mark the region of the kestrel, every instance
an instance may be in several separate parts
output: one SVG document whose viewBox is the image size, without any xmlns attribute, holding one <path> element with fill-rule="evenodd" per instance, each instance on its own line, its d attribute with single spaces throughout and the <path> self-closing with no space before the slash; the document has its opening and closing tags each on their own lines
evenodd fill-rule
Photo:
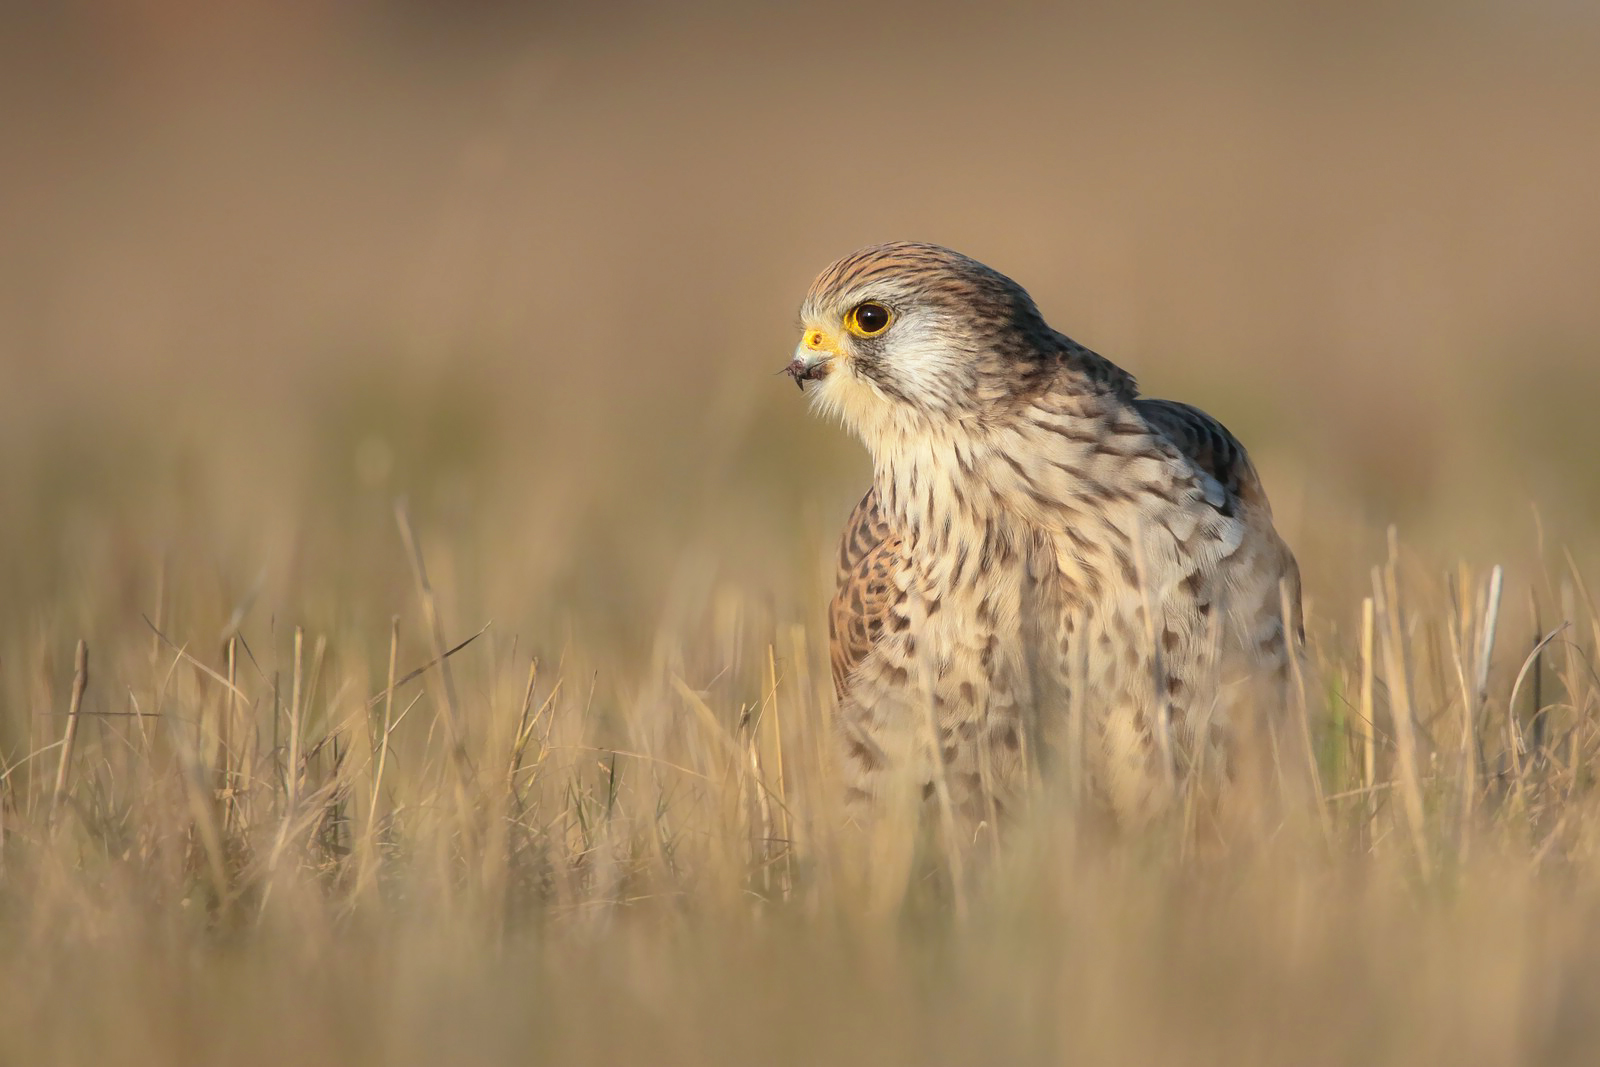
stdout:
<svg viewBox="0 0 1600 1067">
<path fill-rule="evenodd" d="M 1094 795 L 1123 820 L 1154 813 L 1207 758 L 1225 766 L 1239 737 L 1270 717 L 1284 681 L 1301 623 L 1297 561 L 1276 532 L 1262 485 L 1242 445 L 1220 422 L 1193 406 L 1139 395 L 1133 375 L 1048 326 L 1028 294 L 1011 279 L 959 253 L 931 244 L 893 243 L 865 248 L 830 265 L 813 283 L 801 309 L 803 335 L 788 370 L 798 383 L 812 382 L 812 402 L 861 437 L 873 458 L 873 484 L 848 521 L 838 559 L 839 586 L 830 608 L 831 652 L 846 781 L 851 801 L 870 806 L 900 788 L 976 820 L 1003 817 L 1022 784 L 1071 760 Z"/>
</svg>

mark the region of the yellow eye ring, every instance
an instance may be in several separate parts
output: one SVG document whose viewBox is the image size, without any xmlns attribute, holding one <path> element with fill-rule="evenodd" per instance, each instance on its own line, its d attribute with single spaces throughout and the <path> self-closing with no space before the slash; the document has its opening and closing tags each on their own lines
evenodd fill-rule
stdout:
<svg viewBox="0 0 1600 1067">
<path fill-rule="evenodd" d="M 864 338 L 880 335 L 889 327 L 894 317 L 890 309 L 878 302 L 866 301 L 851 309 L 844 318 L 845 328 L 853 335 Z"/>
</svg>

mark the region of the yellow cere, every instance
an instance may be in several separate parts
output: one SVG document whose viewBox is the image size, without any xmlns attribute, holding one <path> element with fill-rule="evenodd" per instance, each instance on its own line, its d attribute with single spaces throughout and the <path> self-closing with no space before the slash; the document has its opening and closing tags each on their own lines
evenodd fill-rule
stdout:
<svg viewBox="0 0 1600 1067">
<path fill-rule="evenodd" d="M 809 349 L 816 351 L 830 350 L 825 333 L 818 329 L 813 329 L 806 332 L 803 339 L 803 344 Z"/>
</svg>

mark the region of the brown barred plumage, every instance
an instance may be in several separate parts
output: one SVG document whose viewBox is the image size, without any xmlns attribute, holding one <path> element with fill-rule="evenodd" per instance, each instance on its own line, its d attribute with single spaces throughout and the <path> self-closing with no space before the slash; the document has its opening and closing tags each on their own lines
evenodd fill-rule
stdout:
<svg viewBox="0 0 1600 1067">
<path fill-rule="evenodd" d="M 992 269 L 939 246 L 902 243 L 866 248 L 831 265 L 814 283 L 801 310 L 806 335 L 789 369 L 799 381 L 817 381 L 813 401 L 857 432 L 873 454 L 874 484 L 848 521 L 839 556 L 839 587 L 830 609 L 830 647 L 851 796 L 870 803 L 900 787 L 927 797 L 941 780 L 955 805 L 974 820 L 994 816 L 1011 803 L 1023 781 L 1075 751 L 1092 790 L 1120 816 L 1133 819 L 1160 809 L 1186 771 L 1206 759 L 1225 764 L 1237 737 L 1254 729 L 1276 703 L 1299 622 L 1299 576 L 1293 556 L 1274 531 L 1266 495 L 1243 447 L 1216 419 L 1188 405 L 1139 396 L 1132 375 L 1047 326 L 1025 291 Z M 885 309 L 888 326 L 870 335 L 849 315 L 866 301 Z M 1066 736 L 1079 715 L 1087 741 Z"/>
</svg>

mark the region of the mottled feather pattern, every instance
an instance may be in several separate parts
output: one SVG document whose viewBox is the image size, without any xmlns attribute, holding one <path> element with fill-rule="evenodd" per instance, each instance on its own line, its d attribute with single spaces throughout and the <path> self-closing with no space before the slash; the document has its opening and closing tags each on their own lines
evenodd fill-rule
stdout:
<svg viewBox="0 0 1600 1067">
<path fill-rule="evenodd" d="M 879 338 L 842 341 L 814 396 L 862 437 L 874 457 L 874 484 L 847 523 L 830 621 L 839 724 L 851 794 L 870 808 L 899 782 L 931 795 L 940 781 L 962 814 L 976 820 L 999 817 L 1034 773 L 1059 766 L 1073 750 L 1091 790 L 1121 817 L 1136 819 L 1162 808 L 1188 767 L 1227 760 L 1231 740 L 1260 712 L 1240 695 L 1260 680 L 1281 686 L 1290 653 L 1280 605 L 1288 589 L 1292 632 L 1299 630 L 1299 580 L 1293 556 L 1274 531 L 1264 491 L 1243 447 L 1221 423 L 1193 406 L 1139 396 L 1132 375 L 1047 326 L 1025 291 L 999 273 L 938 246 L 899 244 L 862 250 L 824 271 L 801 308 L 806 324 L 829 330 L 856 302 L 870 298 L 894 310 L 897 322 Z M 1073 721 L 1082 725 L 1082 744 L 1066 735 Z"/>
<path fill-rule="evenodd" d="M 1235 501 L 1267 509 L 1267 501 L 1255 471 L 1241 443 L 1215 418 L 1190 405 L 1174 401 L 1140 397 L 1135 400 L 1135 408 L 1153 429 L 1162 435 L 1200 469 L 1214 477 L 1230 496 L 1229 506 Z"/>
<path fill-rule="evenodd" d="M 849 675 L 871 651 L 887 621 L 890 604 L 890 573 L 900 550 L 900 541 L 891 532 L 876 505 L 876 492 L 870 489 L 850 517 L 840 546 L 836 595 L 831 606 L 829 619 L 832 674 L 837 695 L 842 696 Z"/>
</svg>

